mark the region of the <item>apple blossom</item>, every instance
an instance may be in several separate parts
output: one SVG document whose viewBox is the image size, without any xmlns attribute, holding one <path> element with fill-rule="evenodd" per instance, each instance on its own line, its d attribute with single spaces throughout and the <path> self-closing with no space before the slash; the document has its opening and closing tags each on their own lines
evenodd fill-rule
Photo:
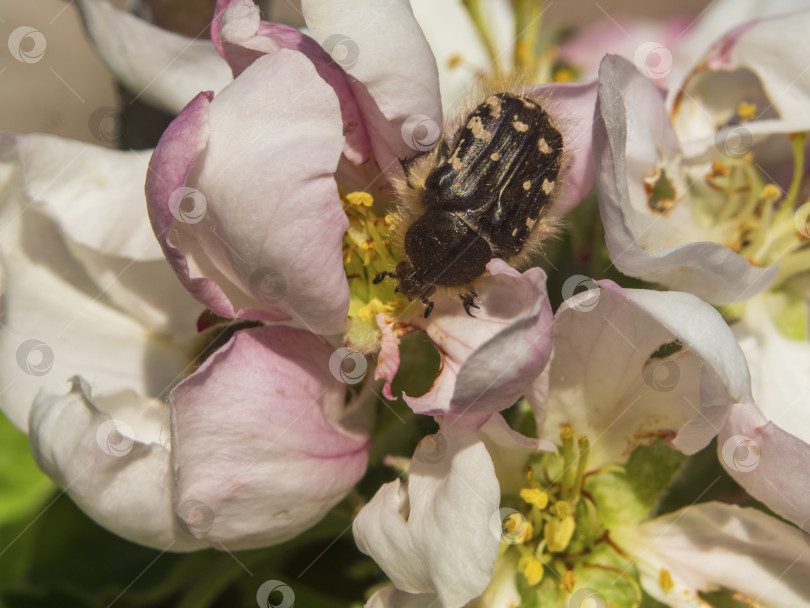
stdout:
<svg viewBox="0 0 810 608">
<path fill-rule="evenodd" d="M 370 607 L 426 606 L 491 608 L 510 605 L 579 606 L 588 598 L 597 605 L 637 605 L 643 592 L 672 606 L 703 605 L 699 594 L 721 586 L 763 606 L 797 605 L 810 599 L 810 553 L 802 531 L 761 512 L 709 502 L 650 519 L 659 498 L 682 465 L 684 457 L 705 447 L 738 406 L 754 411 L 747 365 L 734 336 L 717 312 L 690 294 L 622 289 L 610 282 L 600 282 L 601 288 L 588 290 L 564 302 L 555 316 L 553 360 L 526 396 L 536 416 L 539 440 L 531 440 L 512 431 L 499 415 L 461 418 L 439 417 L 440 432 L 423 440 L 415 452 L 406 481 L 395 481 L 382 487 L 355 519 L 354 530 L 359 547 L 379 563 L 397 587 L 380 590 L 367 602 Z M 770 479 L 783 490 L 793 481 L 769 468 Z"/>
</svg>

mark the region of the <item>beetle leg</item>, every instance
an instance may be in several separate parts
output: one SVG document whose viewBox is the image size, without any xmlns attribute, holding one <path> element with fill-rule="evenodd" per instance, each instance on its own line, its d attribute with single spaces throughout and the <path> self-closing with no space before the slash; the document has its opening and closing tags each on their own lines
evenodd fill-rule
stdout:
<svg viewBox="0 0 810 608">
<path fill-rule="evenodd" d="M 480 309 L 480 307 L 475 301 L 477 294 L 472 288 L 469 293 L 464 294 L 460 294 L 460 298 L 463 304 L 466 313 L 471 317 L 475 318 L 471 311 L 471 308 Z"/>
<path fill-rule="evenodd" d="M 432 311 L 434 306 L 434 302 L 429 300 L 426 296 L 421 296 L 421 300 L 426 307 L 424 314 L 424 318 L 428 318 Z"/>
<path fill-rule="evenodd" d="M 388 271 L 382 271 L 372 280 L 373 284 L 378 284 L 383 281 L 386 277 L 395 278 L 393 279 L 399 278 L 395 274 Z"/>
</svg>

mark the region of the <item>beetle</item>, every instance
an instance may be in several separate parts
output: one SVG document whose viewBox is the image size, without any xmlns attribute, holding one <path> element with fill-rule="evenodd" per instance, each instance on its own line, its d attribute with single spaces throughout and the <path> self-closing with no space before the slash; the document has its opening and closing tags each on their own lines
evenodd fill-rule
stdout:
<svg viewBox="0 0 810 608">
<path fill-rule="evenodd" d="M 485 274 L 487 262 L 498 257 L 515 266 L 522 265 L 554 229 L 554 221 L 547 216 L 563 163 L 563 137 L 539 102 L 522 93 L 502 92 L 490 95 L 467 115 L 455 133 L 443 137 L 432 150 L 402 162 L 405 178 L 395 185 L 401 205 L 392 222 L 392 229 L 398 246 L 406 259 L 398 264 L 394 272 L 384 271 L 375 276 L 374 284 L 390 277 L 397 280 L 397 290 L 411 300 L 419 298 L 425 306 L 425 319 L 431 314 L 434 304 L 430 298 L 439 288 L 457 289 L 467 315 L 473 316 L 471 309 L 478 308 L 474 283 Z"/>
</svg>

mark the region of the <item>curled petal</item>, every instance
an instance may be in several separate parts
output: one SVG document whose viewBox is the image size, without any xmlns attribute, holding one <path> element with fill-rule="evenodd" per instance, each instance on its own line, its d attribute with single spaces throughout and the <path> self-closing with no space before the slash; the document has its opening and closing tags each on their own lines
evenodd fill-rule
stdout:
<svg viewBox="0 0 810 608">
<path fill-rule="evenodd" d="M 603 280 L 601 289 L 587 290 L 565 301 L 557 312 L 554 325 L 554 354 L 551 364 L 548 405 L 538 408 L 543 439 L 557 440 L 561 426 L 571 426 L 577 434 L 586 434 L 592 438 L 590 450 L 594 463 L 623 462 L 638 444 L 661 436 L 685 453 L 693 453 L 704 447 L 720 431 L 730 404 L 751 400 L 749 376 L 745 360 L 732 333 L 717 311 L 691 294 L 624 289 Z M 533 402 L 536 398 L 531 392 L 527 397 Z"/>
<path fill-rule="evenodd" d="M 778 133 L 804 132 L 810 129 L 810 118 L 806 110 L 810 100 L 810 78 L 803 58 L 806 47 L 806 32 L 810 24 L 810 10 L 792 14 L 766 18 L 741 25 L 723 36 L 685 80 L 672 102 L 672 120 L 683 141 L 686 156 L 717 155 L 717 141 L 722 142 L 728 137 L 743 134 L 753 142 L 757 136 Z M 740 102 L 756 104 L 756 119 L 741 123 L 736 118 Z"/>
<path fill-rule="evenodd" d="M 351 77 L 352 88 L 366 122 L 374 155 L 384 172 L 399 172 L 398 159 L 407 158 L 431 147 L 438 138 L 442 122 L 442 115 L 437 66 L 431 50 L 418 25 L 407 0 L 397 0 L 383 4 L 373 0 L 360 0 L 347 4 L 336 3 L 330 0 L 303 0 L 302 5 L 305 19 L 313 37 Z M 417 125 L 421 125 L 430 138 L 426 141 Z"/>
<path fill-rule="evenodd" d="M 364 473 L 367 461 L 367 437 L 361 433 L 355 437 L 327 416 L 343 406 L 347 386 L 329 371 L 332 348 L 315 334 L 286 327 L 263 327 L 238 331 L 231 340 L 171 392 L 173 461 L 176 478 L 175 508 L 193 534 L 232 549 L 244 549 L 283 542 L 315 524 L 347 494 Z"/>
<path fill-rule="evenodd" d="M 754 404 L 737 404 L 732 407 L 726 424 L 718 436 L 718 455 L 722 464 L 732 477 L 751 495 L 764 503 L 778 514 L 802 527 L 805 531 L 806 538 L 810 540 L 810 496 L 806 490 L 810 481 L 810 445 L 787 430 L 768 420 Z"/>
<path fill-rule="evenodd" d="M 192 39 L 164 30 L 115 7 L 106 0 L 79 0 L 78 5 L 91 40 L 103 62 L 128 89 L 145 101 L 172 113 L 177 113 L 201 90 L 219 90 L 232 80 L 227 64 L 217 54 L 215 49 L 208 41 Z"/>
<path fill-rule="evenodd" d="M 758 510 L 717 503 L 703 503 L 654 519 L 631 530 L 617 531 L 613 538 L 639 557 L 638 564 L 644 589 L 656 600 L 678 608 L 705 606 L 705 602 L 697 593 L 721 587 L 740 594 L 746 604 L 772 607 L 806 605 L 810 600 L 810 552 L 807 545 L 807 534 Z M 660 574 L 664 569 L 669 575 L 674 587 L 665 589 L 660 582 Z"/>
<path fill-rule="evenodd" d="M 372 499 L 357 515 L 353 529 L 358 547 L 377 562 L 400 590 L 410 593 L 436 593 L 440 606 L 459 608 L 482 593 L 491 577 L 498 551 L 499 536 L 491 531 L 490 523 L 494 516 L 499 525 L 498 511 L 500 492 L 494 468 L 486 448 L 478 438 L 475 428 L 462 424 L 445 427 L 437 434 L 423 439 L 415 452 L 407 482 L 396 481 L 383 485 Z M 387 594 L 401 597 L 395 591 Z"/>
<path fill-rule="evenodd" d="M 63 488 L 79 507 L 98 523 L 125 538 L 160 550 L 183 551 L 202 548 L 205 544 L 187 533 L 178 526 L 172 506 L 172 474 L 169 449 L 169 410 L 164 402 L 140 398 L 130 392 L 119 392 L 101 396 L 91 396 L 88 383 L 80 378 L 74 378 L 69 392 L 65 394 L 43 391 L 38 397 L 31 412 L 30 425 L 30 438 L 33 455 L 41 469 Z"/>
<path fill-rule="evenodd" d="M 294 319 L 318 333 L 337 333 L 343 326 L 348 308 L 349 292 L 342 264 L 341 240 L 349 222 L 342 210 L 333 176 L 343 145 L 340 113 L 334 92 L 317 74 L 310 61 L 298 52 L 283 49 L 258 59 L 213 101 L 203 95 L 195 99 L 165 133 L 153 157 L 146 186 L 153 228 L 176 272 L 193 295 L 222 316 L 270 320 Z"/>
<path fill-rule="evenodd" d="M 429 391 L 421 397 L 403 397 L 414 412 L 425 414 L 479 415 L 497 412 L 511 406 L 545 367 L 550 356 L 552 314 L 545 287 L 545 274 L 540 268 L 532 268 L 522 274 L 500 259 L 493 259 L 487 267 L 490 274 L 477 290 L 481 308 L 473 319 L 465 314 L 458 300 L 446 298 L 438 299 L 429 320 L 419 318 L 410 322 L 429 336 L 438 350 L 442 360 L 440 372 Z"/>
<path fill-rule="evenodd" d="M 333 88 L 339 99 L 343 121 L 343 129 L 346 142 L 344 153 L 353 163 L 363 163 L 368 160 L 371 151 L 368 133 L 352 89 L 348 75 L 315 40 L 298 30 L 287 25 L 261 21 L 259 8 L 250 0 L 218 0 L 211 32 L 212 39 L 218 51 L 228 62 L 236 77 L 258 57 L 285 48 L 299 51 L 311 60 L 321 78 Z"/>
<path fill-rule="evenodd" d="M 628 275 L 663 284 L 672 289 L 692 292 L 710 303 L 719 304 L 746 300 L 768 286 L 776 276 L 778 267 L 759 268 L 752 265 L 743 257 L 717 242 L 710 242 L 718 236 L 708 232 L 695 221 L 686 184 L 680 182 L 680 146 L 664 107 L 661 92 L 630 63 L 618 57 L 610 56 L 602 62 L 594 138 L 596 165 L 596 181 L 608 249 L 612 260 L 618 269 Z M 675 193 L 673 206 L 665 212 L 651 206 L 646 186 L 666 175 Z"/>
</svg>

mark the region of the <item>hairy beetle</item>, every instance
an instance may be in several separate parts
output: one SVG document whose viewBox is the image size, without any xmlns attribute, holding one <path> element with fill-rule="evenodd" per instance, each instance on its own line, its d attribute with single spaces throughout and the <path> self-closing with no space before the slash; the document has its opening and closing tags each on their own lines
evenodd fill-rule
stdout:
<svg viewBox="0 0 810 608">
<path fill-rule="evenodd" d="M 520 265 L 553 229 L 547 213 L 562 165 L 564 140 L 545 110 L 535 101 L 521 94 L 503 92 L 491 95 L 469 113 L 458 130 L 451 137 L 443 137 L 433 150 L 402 163 L 406 178 L 396 188 L 403 205 L 394 218 L 394 233 L 406 260 L 398 264 L 394 272 L 381 272 L 373 282 L 378 283 L 388 276 L 397 279 L 397 289 L 410 299 L 420 298 L 426 307 L 424 316 L 428 318 L 434 306 L 430 298 L 438 288 L 458 289 L 465 311 L 472 317 L 471 308 L 478 308 L 473 283 L 485 273 L 487 264 L 492 258 L 500 258 L 515 266 Z"/>
</svg>

